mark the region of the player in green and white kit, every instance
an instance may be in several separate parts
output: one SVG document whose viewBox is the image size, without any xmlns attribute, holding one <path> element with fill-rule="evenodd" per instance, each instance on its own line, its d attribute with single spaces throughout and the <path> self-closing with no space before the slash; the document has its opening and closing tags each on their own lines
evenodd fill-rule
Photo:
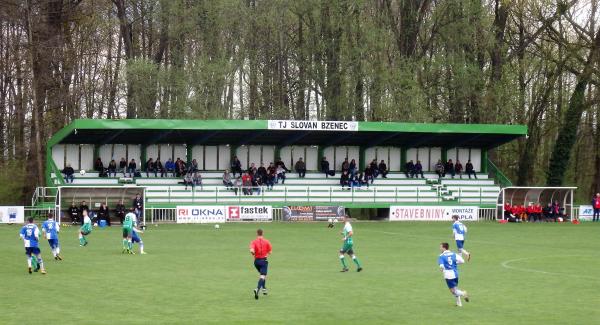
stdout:
<svg viewBox="0 0 600 325">
<path fill-rule="evenodd" d="M 88 212 L 87 210 L 83 210 L 83 224 L 81 228 L 80 227 L 79 238 L 80 246 L 85 246 L 89 243 L 88 242 L 85 236 L 89 235 L 92 231 L 92 225 L 90 217 L 88 216 Z"/>
<path fill-rule="evenodd" d="M 132 248 L 133 244 L 132 243 L 132 233 L 136 216 L 132 207 L 126 215 L 124 219 L 122 228 L 123 232 L 123 248 L 122 253 L 126 253 L 133 254 Z"/>
<path fill-rule="evenodd" d="M 342 264 L 343 268 L 341 272 L 346 272 L 349 270 L 345 259 L 344 254 L 346 254 L 351 257 L 353 261 L 357 267 L 357 272 L 359 272 L 363 269 L 358 259 L 355 255 L 353 251 L 353 231 L 352 226 L 350 223 L 349 217 L 346 214 L 343 219 L 345 223 L 342 233 L 343 237 L 343 245 L 339 252 L 340 253 L 339 257 Z"/>
</svg>

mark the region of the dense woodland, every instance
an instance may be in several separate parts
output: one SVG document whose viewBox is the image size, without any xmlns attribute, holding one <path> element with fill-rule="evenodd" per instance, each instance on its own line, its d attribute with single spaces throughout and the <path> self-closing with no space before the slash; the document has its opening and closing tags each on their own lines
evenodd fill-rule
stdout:
<svg viewBox="0 0 600 325">
<path fill-rule="evenodd" d="M 75 118 L 312 119 L 429 122 L 524 124 L 529 127 L 529 136 L 490 152 L 490 157 L 516 185 L 577 185 L 579 202 L 588 202 L 592 192 L 600 191 L 600 15 L 597 0 L 0 0 L 0 185 L 0 203 L 28 202 L 33 188 L 43 182 L 45 142 L 57 130 Z"/>
</svg>

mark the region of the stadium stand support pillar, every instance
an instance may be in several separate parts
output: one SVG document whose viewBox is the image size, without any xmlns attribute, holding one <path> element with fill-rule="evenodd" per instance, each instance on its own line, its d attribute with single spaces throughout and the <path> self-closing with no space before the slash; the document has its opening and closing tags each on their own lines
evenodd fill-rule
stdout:
<svg viewBox="0 0 600 325">
<path fill-rule="evenodd" d="M 143 144 L 141 144 L 140 149 L 140 157 L 141 161 L 140 162 L 140 171 L 141 171 L 146 169 L 147 155 L 147 145 Z"/>
<path fill-rule="evenodd" d="M 323 158 L 324 154 L 324 147 L 321 145 L 318 146 L 317 155 L 317 168 L 320 172 L 321 168 L 321 162 Z"/>
<path fill-rule="evenodd" d="M 443 164 L 444 164 L 448 161 L 447 154 L 448 148 L 446 147 L 442 147 L 441 154 L 441 159 Z"/>
<path fill-rule="evenodd" d="M 275 146 L 274 149 L 274 159 L 281 158 L 280 151 L 281 153 L 281 146 Z"/>
<path fill-rule="evenodd" d="M 403 147 L 402 147 L 400 151 L 400 156 L 401 154 L 400 161 L 400 166 L 401 170 L 404 170 L 404 167 L 407 161 L 407 148 Z"/>
<path fill-rule="evenodd" d="M 235 144 L 231 144 L 230 147 L 230 160 L 227 168 L 230 169 L 231 167 L 231 161 L 232 161 L 234 156 L 237 156 L 237 150 L 239 147 L 239 145 Z"/>
<path fill-rule="evenodd" d="M 95 162 L 98 157 L 100 157 L 100 145 L 96 144 L 95 144 L 93 148 L 93 161 Z M 106 163 L 108 162 L 104 162 L 102 163 Z"/>
<path fill-rule="evenodd" d="M 479 172 L 486 173 L 488 172 L 488 150 L 486 149 L 482 149 L 481 156 L 481 171 Z"/>
<path fill-rule="evenodd" d="M 367 147 L 363 146 L 360 146 L 359 149 L 359 171 L 363 171 L 365 167 L 366 151 Z"/>
<path fill-rule="evenodd" d="M 192 158 L 193 150 L 193 145 L 189 144 L 186 144 L 186 164 L 189 166 L 191 163 L 193 159 Z"/>
</svg>

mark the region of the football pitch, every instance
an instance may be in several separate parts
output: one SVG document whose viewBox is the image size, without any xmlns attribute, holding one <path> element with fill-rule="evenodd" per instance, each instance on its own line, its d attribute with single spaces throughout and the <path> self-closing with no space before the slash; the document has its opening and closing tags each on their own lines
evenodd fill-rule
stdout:
<svg viewBox="0 0 600 325">
<path fill-rule="evenodd" d="M 524 224 L 468 223 L 469 231 L 465 246 L 472 254 L 472 261 L 459 267 L 460 280 L 459 287 L 469 292 L 472 301 L 456 308 L 438 267 L 439 243 L 447 240 L 455 251 L 450 223 L 356 222 L 354 226 L 355 251 L 365 270 L 357 274 L 355 265 L 349 261 L 350 272 L 342 273 L 337 251 L 341 246 L 341 222 L 332 230 L 324 223 L 223 224 L 218 230 L 211 225 L 173 225 L 149 226 L 143 238 L 147 255 L 126 255 L 121 253 L 121 232 L 119 226 L 93 230 L 87 247 L 79 247 L 76 227 L 62 227 L 60 236 L 64 261 L 54 261 L 46 240 L 40 244 L 48 275 L 28 274 L 23 245 L 18 236 L 20 226 L 0 225 L 0 324 L 192 324 L 215 323 L 261 324 L 270 323 L 305 324 L 508 324 L 597 324 L 600 320 L 600 224 Z M 256 286 L 258 276 L 247 248 L 260 226 L 274 247 L 269 261 L 268 294 L 255 301 L 252 291 Z"/>
</svg>

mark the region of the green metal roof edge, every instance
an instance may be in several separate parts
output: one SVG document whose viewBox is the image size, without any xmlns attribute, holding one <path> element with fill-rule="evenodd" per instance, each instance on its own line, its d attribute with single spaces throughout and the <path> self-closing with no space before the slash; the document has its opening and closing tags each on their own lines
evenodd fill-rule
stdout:
<svg viewBox="0 0 600 325">
<path fill-rule="evenodd" d="M 359 131 L 407 132 L 424 133 L 457 133 L 502 134 L 527 135 L 527 126 L 523 125 L 511 125 L 489 124 L 463 124 L 433 123 L 413 123 L 391 122 L 359 122 Z"/>
<path fill-rule="evenodd" d="M 94 119 L 77 119 L 55 134 L 49 142 L 55 139 L 61 139 L 52 143 L 53 146 L 75 129 L 146 129 L 207 130 L 268 130 L 268 120 L 182 120 L 160 119 L 124 119 L 116 120 Z M 498 134 L 527 135 L 527 126 L 521 125 L 477 124 L 456 124 L 385 122 L 358 122 L 358 131 L 401 132 L 432 133 L 453 133 Z"/>
</svg>

